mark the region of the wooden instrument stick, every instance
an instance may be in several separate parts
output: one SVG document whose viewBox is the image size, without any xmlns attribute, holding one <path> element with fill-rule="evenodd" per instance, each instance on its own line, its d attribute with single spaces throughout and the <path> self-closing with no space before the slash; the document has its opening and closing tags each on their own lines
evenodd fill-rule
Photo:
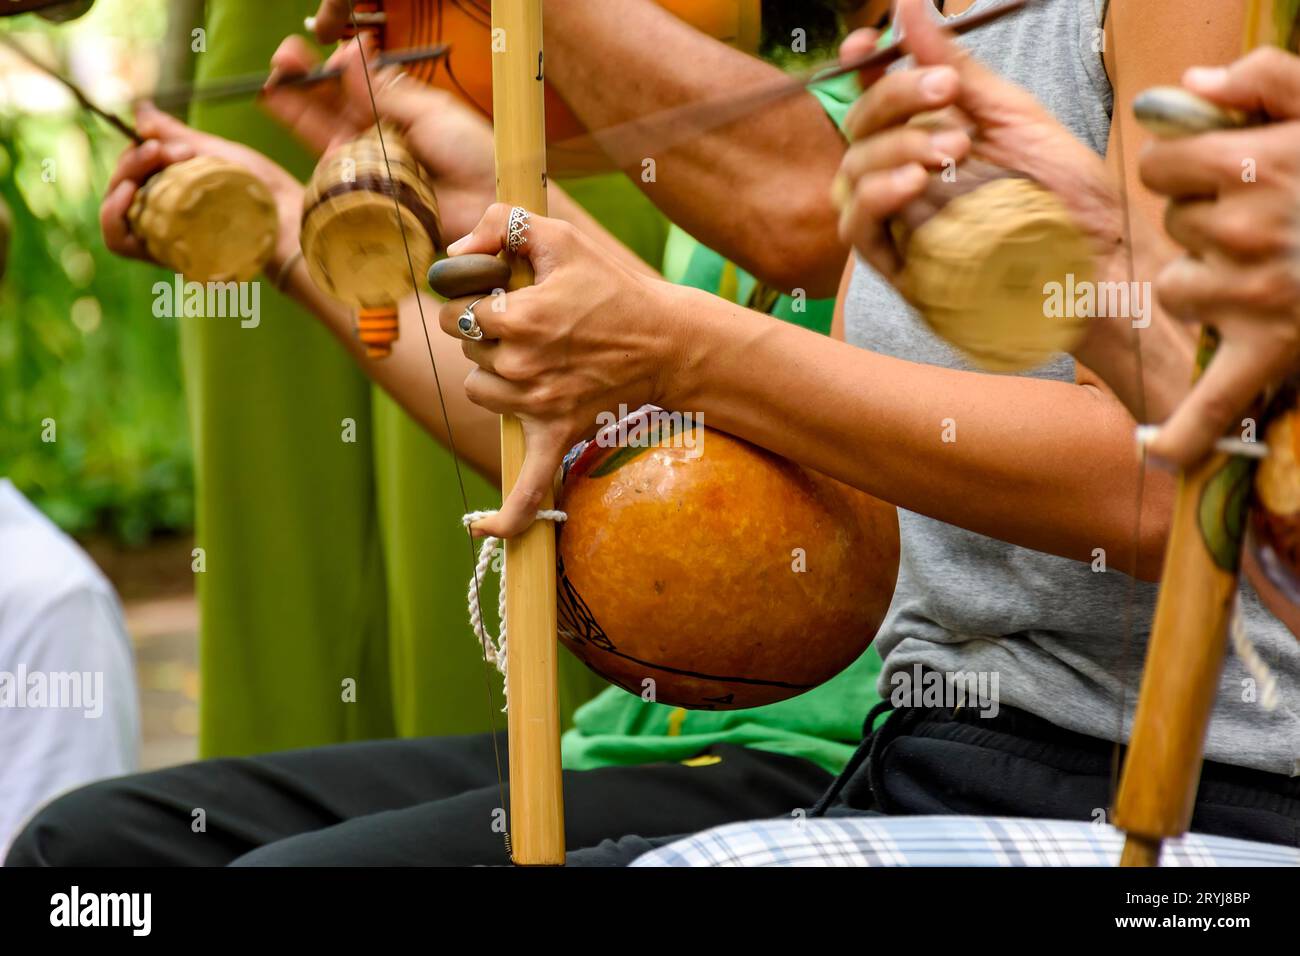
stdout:
<svg viewBox="0 0 1300 956">
<path fill-rule="evenodd" d="M 536 521 L 523 534 L 506 542 L 508 653 L 510 824 L 514 862 L 523 865 L 562 865 L 565 852 L 558 687 L 555 533 L 551 522 Z M 547 213 L 542 24 L 542 0 L 492 0 L 492 28 L 505 47 L 493 57 L 493 93 L 498 200 L 543 216 Z M 502 491 L 507 496 L 518 478 L 527 451 L 522 425 L 514 416 L 501 417 Z M 525 258 L 511 257 L 511 289 L 532 284 L 532 269 Z M 552 508 L 550 494 L 538 508 Z"/>
<path fill-rule="evenodd" d="M 7 35 L 0 35 L 0 42 L 30 65 L 58 82 L 70 92 L 82 108 L 103 119 L 137 145 L 143 144 L 145 140 L 133 127 L 116 115 L 94 103 L 77 84 L 63 76 L 56 70 L 36 57 L 20 43 Z"/>
<path fill-rule="evenodd" d="M 221 101 L 259 94 L 266 88 L 271 76 L 267 74 L 250 74 L 203 86 L 184 86 L 157 92 L 151 99 L 158 108 L 169 110 L 192 103 Z M 440 59 L 449 52 L 450 48 L 445 44 L 383 53 L 370 62 L 370 69 L 373 73 L 389 67 Z M 344 72 L 342 68 L 320 67 L 303 74 L 284 76 L 276 81 L 275 88 L 305 87 L 340 78 Z"/>
</svg>

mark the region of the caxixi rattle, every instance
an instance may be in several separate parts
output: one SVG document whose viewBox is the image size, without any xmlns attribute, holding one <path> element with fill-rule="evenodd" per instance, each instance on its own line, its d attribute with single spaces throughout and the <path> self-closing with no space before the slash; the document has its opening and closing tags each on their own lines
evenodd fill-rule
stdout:
<svg viewBox="0 0 1300 956">
<path fill-rule="evenodd" d="M 377 127 L 328 154 L 316 168 L 305 194 L 300 243 L 307 268 L 317 286 L 337 300 L 356 309 L 358 335 L 371 359 L 388 356 L 399 335 L 398 303 L 415 291 L 410 263 L 423 274 L 438 255 L 442 245 L 437 200 L 426 174 L 412 157 L 396 128 Z"/>
<path fill-rule="evenodd" d="M 256 276 L 271 255 L 278 232 L 278 217 L 273 199 L 264 185 L 250 172 L 231 162 L 206 155 L 171 165 L 148 179 L 137 193 L 126 215 L 131 230 L 145 245 L 154 261 L 196 282 L 248 281 Z"/>
</svg>

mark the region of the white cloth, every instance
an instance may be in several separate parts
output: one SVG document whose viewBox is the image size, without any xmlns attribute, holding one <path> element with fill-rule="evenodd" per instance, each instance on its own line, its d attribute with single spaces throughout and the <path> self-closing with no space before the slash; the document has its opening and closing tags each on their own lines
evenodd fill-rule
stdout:
<svg viewBox="0 0 1300 956">
<path fill-rule="evenodd" d="M 138 762 L 139 710 L 131 650 L 118 600 L 110 584 L 84 552 L 23 497 L 9 481 L 0 478 L 0 860 L 28 817 L 52 798 L 83 783 L 135 770 Z"/>
<path fill-rule="evenodd" d="M 1114 867 L 1119 861 L 1125 835 L 1112 826 L 1083 821 L 962 816 L 843 816 L 811 819 L 789 818 L 728 824 L 684 838 L 643 855 L 631 865 L 638 867 L 684 866 L 689 867 Z M 1300 867 L 1300 848 L 1193 833 L 1165 842 L 1160 860 L 1161 867 Z"/>
</svg>

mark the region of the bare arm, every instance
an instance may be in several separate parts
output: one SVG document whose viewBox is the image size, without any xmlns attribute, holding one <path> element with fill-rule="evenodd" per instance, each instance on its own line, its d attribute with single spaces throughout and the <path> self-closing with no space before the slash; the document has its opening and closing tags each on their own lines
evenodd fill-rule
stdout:
<svg viewBox="0 0 1300 956">
<path fill-rule="evenodd" d="M 862 350 L 695 290 L 637 276 L 606 262 L 588 238 L 566 223 L 537 216 L 521 251 L 535 267 L 536 285 L 507 294 L 503 307 L 479 316 L 490 345 L 468 347 L 477 368 L 465 382 L 470 400 L 494 411 L 519 415 L 529 444 L 522 477 L 500 512 L 475 527 L 480 532 L 512 536 L 535 519 L 537 496 L 547 489 L 563 455 L 575 440 L 589 436 L 600 411 L 646 404 L 706 414 L 709 423 L 915 512 L 1017 544 L 1076 559 L 1091 560 L 1095 548 L 1104 548 L 1118 567 L 1137 545 L 1139 574 L 1157 575 L 1167 527 L 1172 481 L 1168 474 L 1148 473 L 1138 542 L 1138 465 L 1133 451 L 1132 419 L 1118 402 L 1092 388 L 1066 383 L 964 372 L 909 362 Z M 510 208 L 496 204 L 456 252 L 494 254 L 504 246 Z M 467 299 L 450 302 L 440 310 L 439 325 L 450 336 Z"/>
<path fill-rule="evenodd" d="M 803 94 L 654 156 L 658 170 L 654 182 L 644 182 L 640 167 L 630 171 L 634 180 L 666 215 L 692 235 L 765 282 L 784 291 L 803 287 L 811 299 L 833 296 L 847 249 L 836 235 L 837 214 L 829 198 L 829 187 L 846 144 L 814 96 Z M 680 105 L 779 82 L 784 74 L 778 69 L 704 35 L 648 0 L 548 0 L 546 7 L 547 78 L 588 128 L 600 129 Z"/>
<path fill-rule="evenodd" d="M 284 282 L 284 292 L 317 317 L 369 378 L 385 390 L 428 432 L 443 445 L 449 447 L 453 437 L 457 455 L 487 479 L 498 483 L 500 476 L 498 417 L 467 401 L 462 384 L 473 367 L 455 340 L 442 334 L 436 323 L 440 303 L 431 297 L 422 297 L 418 305 L 414 295 L 401 303 L 399 310 L 402 332 L 389 357 L 371 360 L 354 332 L 354 312 L 330 298 L 315 285 L 301 260 L 294 264 Z M 276 264 L 266 270 L 274 277 L 280 269 Z M 426 325 L 421 329 L 421 306 Z"/>
<path fill-rule="evenodd" d="M 1133 452 L 1131 419 L 1120 405 L 1094 389 L 1071 384 L 964 372 L 916 364 L 857 349 L 773 320 L 761 320 L 689 289 L 664 290 L 696 315 L 694 345 L 670 400 L 671 407 L 705 411 L 711 423 L 910 510 L 1020 545 L 1081 560 L 1091 560 L 1096 547 L 1124 557 L 1133 553 L 1138 471 Z M 1148 471 L 1137 567 L 1143 577 L 1154 579 L 1159 573 L 1173 487 L 1169 475 Z"/>
</svg>

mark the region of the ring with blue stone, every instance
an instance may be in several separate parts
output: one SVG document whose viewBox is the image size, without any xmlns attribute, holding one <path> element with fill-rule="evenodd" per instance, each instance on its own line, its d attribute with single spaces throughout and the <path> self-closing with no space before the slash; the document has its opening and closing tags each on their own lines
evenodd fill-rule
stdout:
<svg viewBox="0 0 1300 956">
<path fill-rule="evenodd" d="M 477 320 L 474 310 L 478 303 L 483 301 L 484 296 L 474 300 L 461 314 L 458 319 L 458 328 L 463 338 L 472 341 L 479 341 L 483 339 L 484 333 Z"/>
</svg>

